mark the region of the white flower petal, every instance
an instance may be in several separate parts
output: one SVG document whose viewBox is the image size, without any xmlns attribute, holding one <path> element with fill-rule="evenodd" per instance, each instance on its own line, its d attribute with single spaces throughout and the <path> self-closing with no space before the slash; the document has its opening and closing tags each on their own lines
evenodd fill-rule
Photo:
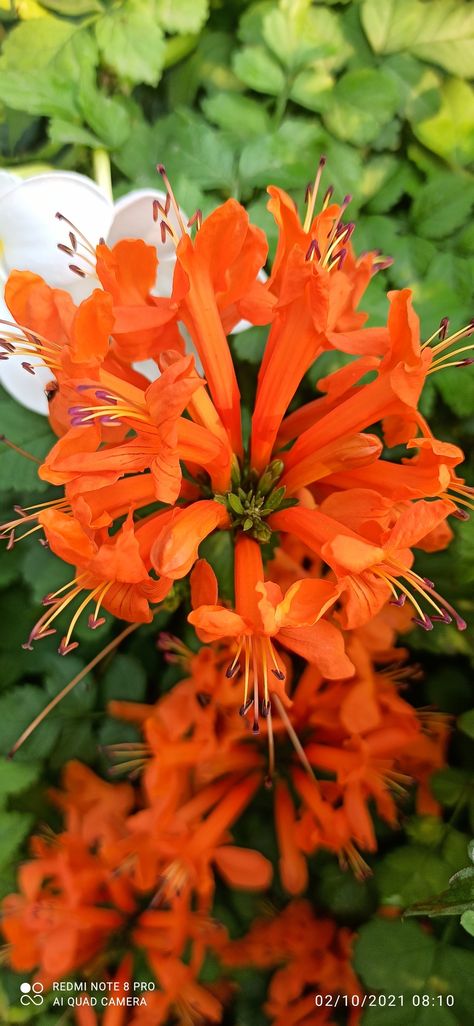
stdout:
<svg viewBox="0 0 474 1026">
<path fill-rule="evenodd" d="M 45 385 L 53 379 L 52 371 L 45 367 L 41 367 L 36 370 L 34 376 L 29 373 L 21 366 L 23 358 L 11 356 L 6 360 L 0 361 L 0 384 L 20 403 L 25 407 L 38 413 L 48 414 L 48 404 L 45 394 Z M 11 316 L 2 298 L 0 296 L 0 318 L 10 320 Z M 2 328 L 0 323 L 0 335 Z"/>
<path fill-rule="evenodd" d="M 0 170 L 0 198 L 9 191 L 21 180 L 18 176 L 6 171 Z"/>
<path fill-rule="evenodd" d="M 80 279 L 69 269 L 69 262 L 84 266 L 79 257 L 70 258 L 56 248 L 59 242 L 69 245 L 68 228 L 66 224 L 55 219 L 57 210 L 69 218 L 95 247 L 100 237 L 107 235 L 113 216 L 113 206 L 103 191 L 92 181 L 85 176 L 71 172 L 49 172 L 20 181 L 0 198 L 0 270 L 0 276 L 6 278 L 12 269 L 28 270 L 41 275 L 51 285 L 77 292 L 77 283 Z M 82 290 L 87 295 L 96 284 L 85 281 Z"/>
<path fill-rule="evenodd" d="M 147 244 L 156 246 L 158 256 L 160 261 L 174 259 L 175 247 L 168 234 L 164 244 L 161 240 L 160 222 L 153 222 L 153 200 L 157 200 L 164 205 L 166 198 L 166 194 L 160 190 L 140 189 L 128 193 L 120 198 L 115 204 L 115 210 L 113 222 L 107 238 L 109 245 L 113 245 L 122 238 L 142 238 Z M 174 210 L 170 209 L 168 219 L 174 230 L 180 235 L 181 231 Z M 184 224 L 187 224 L 188 217 L 181 209 L 181 214 Z"/>
</svg>

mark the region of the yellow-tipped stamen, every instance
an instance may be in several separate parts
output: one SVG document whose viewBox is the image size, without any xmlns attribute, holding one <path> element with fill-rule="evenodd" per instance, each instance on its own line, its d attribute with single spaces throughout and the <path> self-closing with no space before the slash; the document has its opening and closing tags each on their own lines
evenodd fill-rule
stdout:
<svg viewBox="0 0 474 1026">
<path fill-rule="evenodd" d="M 59 588 L 53 593 L 49 593 L 47 597 L 49 603 L 50 603 L 66 590 L 74 585 L 78 585 L 80 581 L 84 579 L 87 575 L 85 572 L 75 577 L 72 581 L 68 581 L 66 584 Z"/>
<path fill-rule="evenodd" d="M 76 587 L 68 594 L 65 597 L 55 608 L 52 613 L 48 615 L 44 623 L 42 623 L 41 630 L 41 634 L 43 634 L 45 630 L 49 629 L 51 624 L 81 592 L 81 587 Z M 41 619 L 40 621 L 37 623 L 41 623 Z"/>
<path fill-rule="evenodd" d="M 463 505 L 472 510 L 474 510 L 474 503 L 473 501 L 463 497 L 463 492 L 459 496 L 454 489 L 452 489 L 453 495 L 457 504 Z M 452 496 L 450 496 L 448 492 L 444 493 L 439 496 L 453 502 Z"/>
<path fill-rule="evenodd" d="M 265 637 L 264 641 L 273 664 L 273 667 L 276 672 L 277 676 L 280 676 L 281 670 L 276 657 L 273 645 L 270 638 Z"/>
<path fill-rule="evenodd" d="M 30 736 L 53 709 L 58 705 L 60 701 L 70 693 L 76 685 L 108 655 L 116 649 L 126 637 L 140 626 L 138 623 L 130 624 L 83 668 L 48 704 L 34 719 L 22 733 L 8 754 L 7 758 L 12 758 L 19 749 Z"/>
<path fill-rule="evenodd" d="M 270 704 L 268 682 L 268 670 L 264 639 L 260 639 L 261 653 L 262 664 L 263 672 L 263 676 L 264 698 L 265 708 L 268 708 Z"/>
<path fill-rule="evenodd" d="M 105 597 L 113 582 L 109 581 L 103 587 L 100 593 L 95 606 L 94 613 L 92 614 L 93 620 L 97 621 L 100 608 Z"/>
<path fill-rule="evenodd" d="M 248 700 L 249 684 L 250 668 L 250 658 L 249 647 L 250 639 L 246 636 L 244 637 L 245 657 L 245 665 L 244 688 L 243 709 L 246 709 L 247 704 Z"/>
<path fill-rule="evenodd" d="M 267 725 L 268 747 L 268 777 L 270 781 L 272 781 L 275 773 L 275 751 L 274 736 L 272 718 L 271 705 L 267 715 Z"/>
<path fill-rule="evenodd" d="M 424 614 L 422 609 L 408 588 L 398 578 L 394 578 L 384 571 L 380 570 L 377 568 L 373 568 L 373 572 L 384 580 L 390 587 L 390 581 L 399 590 L 403 592 L 410 601 L 423 620 Z M 397 594 L 396 591 L 393 593 Z"/>
<path fill-rule="evenodd" d="M 252 728 L 256 734 L 259 730 L 259 686 L 257 664 L 257 657 L 255 647 L 250 641 L 252 652 L 252 662 L 253 684 L 253 696 L 254 716 L 254 720 Z"/>
<path fill-rule="evenodd" d="M 321 178 L 324 167 L 326 163 L 326 158 L 321 156 L 318 166 L 313 186 L 309 194 L 308 200 L 308 204 L 305 219 L 303 226 L 303 231 L 307 233 L 310 229 L 317 197 Z"/>
<path fill-rule="evenodd" d="M 68 647 L 74 628 L 86 606 L 91 602 L 102 589 L 102 584 L 89 593 L 79 606 L 72 618 L 67 632 L 65 636 L 63 644 L 64 648 Z"/>
<path fill-rule="evenodd" d="M 231 678 L 235 675 L 238 664 L 240 654 L 242 649 L 244 639 L 242 636 L 239 641 L 236 653 L 233 659 L 226 672 L 226 677 Z"/>
</svg>

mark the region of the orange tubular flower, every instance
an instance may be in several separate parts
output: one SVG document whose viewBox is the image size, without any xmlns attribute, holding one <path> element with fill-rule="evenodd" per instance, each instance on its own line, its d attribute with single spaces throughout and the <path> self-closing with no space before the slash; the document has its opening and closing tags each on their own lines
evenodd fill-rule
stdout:
<svg viewBox="0 0 474 1026">
<path fill-rule="evenodd" d="M 446 600 L 435 591 L 433 582 L 422 578 L 411 569 L 412 557 L 410 549 L 441 523 L 452 510 L 451 504 L 441 500 L 428 503 L 420 500 L 400 514 L 394 527 L 385 531 L 384 536 L 378 537 L 376 544 L 323 513 L 302 508 L 286 510 L 271 517 L 271 524 L 274 529 L 293 533 L 328 564 L 334 572 L 345 594 L 344 625 L 349 628 L 360 626 L 379 611 L 392 594 L 395 604 L 403 605 L 408 597 L 416 612 L 415 623 L 427 630 L 431 630 L 436 619 L 449 624 L 453 619 L 459 630 L 465 630 L 465 622 Z M 430 615 L 419 605 L 422 600 L 430 609 Z"/>
<path fill-rule="evenodd" d="M 236 653 L 227 671 L 229 678 L 240 672 L 240 658 L 243 662 L 244 689 L 241 716 L 253 709 L 253 731 L 258 733 L 260 713 L 271 723 L 271 697 L 275 696 L 279 711 L 291 705 L 283 684 L 285 673 L 274 648 L 273 639 L 312 662 L 321 662 L 336 677 L 350 676 L 354 669 L 344 653 L 342 639 L 333 625 L 322 619 L 338 598 L 339 589 L 328 582 L 320 580 L 302 580 L 293 585 L 283 598 L 278 586 L 264 580 L 263 563 L 259 544 L 242 536 L 237 539 L 235 547 L 235 612 L 217 604 L 217 580 L 208 564 L 197 564 L 192 577 L 194 610 L 188 617 L 202 640 L 207 642 L 234 637 L 237 643 Z"/>
</svg>

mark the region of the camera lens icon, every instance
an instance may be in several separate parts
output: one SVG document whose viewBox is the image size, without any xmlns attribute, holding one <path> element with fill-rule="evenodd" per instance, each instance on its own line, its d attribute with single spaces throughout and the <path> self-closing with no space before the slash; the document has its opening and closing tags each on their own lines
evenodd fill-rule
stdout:
<svg viewBox="0 0 474 1026">
<path fill-rule="evenodd" d="M 20 993 L 21 991 L 20 1003 L 24 1006 L 30 1005 L 32 1004 L 38 1007 L 42 1005 L 44 1001 L 43 992 L 44 988 L 42 982 L 36 982 L 32 984 L 26 981 L 20 984 Z"/>
</svg>

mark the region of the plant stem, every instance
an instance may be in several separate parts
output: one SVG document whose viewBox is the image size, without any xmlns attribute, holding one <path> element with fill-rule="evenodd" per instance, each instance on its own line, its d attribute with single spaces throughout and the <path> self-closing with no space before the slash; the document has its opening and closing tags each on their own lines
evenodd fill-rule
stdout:
<svg viewBox="0 0 474 1026">
<path fill-rule="evenodd" d="M 62 699 L 66 697 L 83 678 L 110 653 L 115 650 L 127 636 L 138 628 L 141 624 L 135 623 L 130 624 L 94 657 L 46 706 L 34 719 L 22 733 L 13 746 L 7 756 L 10 760 L 27 739 L 47 716 L 59 703 Z"/>
<path fill-rule="evenodd" d="M 110 200 L 113 201 L 112 181 L 110 160 L 108 152 L 103 148 L 95 148 L 92 152 L 94 178 L 97 183 L 105 192 Z"/>
</svg>

